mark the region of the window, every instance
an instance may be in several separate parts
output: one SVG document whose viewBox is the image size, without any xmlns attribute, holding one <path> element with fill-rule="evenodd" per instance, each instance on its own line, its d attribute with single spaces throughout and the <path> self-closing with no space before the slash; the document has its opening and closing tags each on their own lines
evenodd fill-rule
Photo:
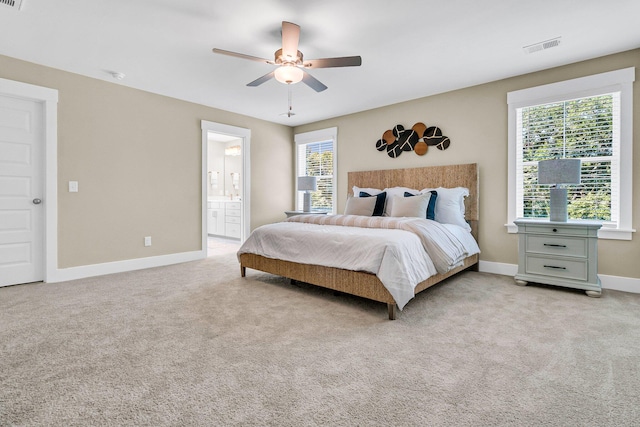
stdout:
<svg viewBox="0 0 640 427">
<path fill-rule="evenodd" d="M 336 204 L 336 160 L 337 128 L 329 128 L 322 130 L 315 131 L 295 135 L 296 151 L 296 177 L 305 176 L 315 176 L 317 180 L 317 191 L 311 193 L 311 209 L 334 213 Z M 303 210 L 303 192 L 296 191 L 296 210 Z M 297 178 L 296 180 L 296 189 L 297 191 Z"/>
<path fill-rule="evenodd" d="M 631 216 L 632 86 L 635 76 L 634 67 L 597 75 L 508 93 L 509 115 L 509 197 L 508 226 L 510 232 L 518 231 L 512 221 L 519 217 L 532 218 L 549 216 L 549 186 L 537 184 L 538 163 L 541 159 L 576 158 L 581 160 L 581 184 L 569 186 L 568 214 L 570 219 L 589 219 L 602 221 L 603 227 L 598 234 L 600 238 L 631 239 Z"/>
<path fill-rule="evenodd" d="M 570 158 L 581 160 L 581 185 L 571 185 L 568 190 L 568 215 L 570 219 L 585 219 L 600 220 L 610 224 L 618 223 L 618 205 L 614 202 L 619 198 L 619 187 L 612 184 L 612 176 L 619 175 L 620 152 L 619 147 L 619 92 L 609 94 L 551 103 L 517 109 L 518 119 L 516 149 L 523 154 L 516 159 L 517 176 L 522 179 L 518 183 L 518 188 L 522 193 L 522 202 L 517 207 L 517 216 L 526 218 L 539 217 L 549 217 L 549 196 L 548 185 L 538 185 L 538 160 Z"/>
</svg>

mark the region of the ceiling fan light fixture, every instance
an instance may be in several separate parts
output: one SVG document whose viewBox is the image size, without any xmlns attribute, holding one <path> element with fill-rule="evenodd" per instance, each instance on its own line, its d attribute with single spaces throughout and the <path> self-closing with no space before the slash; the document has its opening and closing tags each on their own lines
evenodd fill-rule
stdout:
<svg viewBox="0 0 640 427">
<path fill-rule="evenodd" d="M 263 63 L 280 66 L 278 68 L 247 84 L 248 87 L 256 87 L 274 78 L 281 83 L 289 85 L 297 83 L 301 81 L 315 91 L 320 93 L 328 87 L 303 69 L 308 68 L 327 68 L 360 66 L 362 62 L 361 56 L 355 56 L 315 59 L 304 62 L 302 52 L 298 50 L 300 31 L 300 27 L 294 23 L 282 21 L 282 48 L 276 51 L 272 60 L 220 49 L 214 47 L 212 52 Z"/>
<path fill-rule="evenodd" d="M 300 82 L 303 78 L 304 74 L 302 70 L 293 64 L 283 64 L 274 71 L 274 75 L 277 81 L 286 84 L 294 84 Z"/>
</svg>

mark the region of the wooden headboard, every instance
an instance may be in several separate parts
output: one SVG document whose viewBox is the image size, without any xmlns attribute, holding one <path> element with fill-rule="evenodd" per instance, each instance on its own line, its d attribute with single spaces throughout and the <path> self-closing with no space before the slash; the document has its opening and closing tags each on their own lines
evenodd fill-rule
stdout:
<svg viewBox="0 0 640 427">
<path fill-rule="evenodd" d="M 443 166 L 435 166 L 416 168 L 348 172 L 348 194 L 352 195 L 352 186 L 375 188 L 381 189 L 398 186 L 402 186 L 419 190 L 426 188 L 446 187 L 444 188 L 464 187 L 469 189 L 470 196 L 465 199 L 465 218 L 471 226 L 474 237 L 478 240 L 479 202 L 479 181 L 477 163 Z"/>
</svg>

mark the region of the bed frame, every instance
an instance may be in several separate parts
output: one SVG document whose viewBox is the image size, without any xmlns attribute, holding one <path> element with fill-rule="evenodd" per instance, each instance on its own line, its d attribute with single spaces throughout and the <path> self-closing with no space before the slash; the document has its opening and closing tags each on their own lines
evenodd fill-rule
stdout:
<svg viewBox="0 0 640 427">
<path fill-rule="evenodd" d="M 416 168 L 353 172 L 348 172 L 348 188 L 351 196 L 353 186 L 383 189 L 396 186 L 402 186 L 417 189 L 443 187 L 467 187 L 471 195 L 465 199 L 465 217 L 471 227 L 473 235 L 478 242 L 479 186 L 477 164 L 470 164 Z M 397 314 L 395 301 L 389 292 L 374 274 L 315 265 L 303 264 L 263 257 L 258 255 L 245 253 L 240 255 L 241 276 L 245 277 L 247 268 L 258 270 L 303 282 L 362 297 L 387 304 L 389 319 L 394 320 Z M 465 259 L 462 265 L 444 274 L 437 274 L 418 284 L 415 289 L 414 295 L 465 269 L 477 269 L 479 258 L 477 254 Z"/>
</svg>

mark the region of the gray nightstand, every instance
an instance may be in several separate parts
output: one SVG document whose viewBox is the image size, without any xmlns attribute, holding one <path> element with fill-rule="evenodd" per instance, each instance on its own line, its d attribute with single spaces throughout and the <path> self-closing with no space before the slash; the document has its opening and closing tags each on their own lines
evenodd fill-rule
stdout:
<svg viewBox="0 0 640 427">
<path fill-rule="evenodd" d="M 285 211 L 285 213 L 287 216 L 287 218 L 294 216 L 301 215 L 320 214 L 327 214 L 327 212 L 319 211 L 312 211 L 308 212 L 300 211 Z"/>
<path fill-rule="evenodd" d="M 530 282 L 561 286 L 585 290 L 587 295 L 591 297 L 601 297 L 601 283 L 597 273 L 597 233 L 601 226 L 600 222 L 583 220 L 579 221 L 557 222 L 551 222 L 547 220 L 525 219 L 518 219 L 513 222 L 518 226 L 519 242 L 519 255 L 518 272 L 515 277 L 516 283 L 523 286 Z"/>
</svg>

